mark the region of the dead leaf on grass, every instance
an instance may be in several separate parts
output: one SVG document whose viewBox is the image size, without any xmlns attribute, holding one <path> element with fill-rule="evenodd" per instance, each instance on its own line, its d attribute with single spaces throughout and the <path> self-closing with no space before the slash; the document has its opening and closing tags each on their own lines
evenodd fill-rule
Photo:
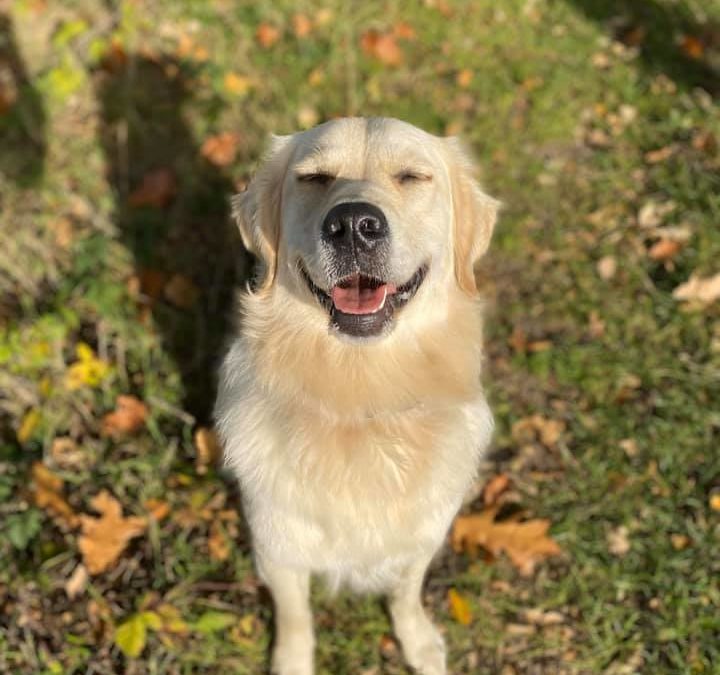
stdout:
<svg viewBox="0 0 720 675">
<path fill-rule="evenodd" d="M 685 282 L 674 289 L 673 296 L 677 300 L 693 302 L 702 305 L 708 305 L 720 299 L 720 272 L 710 277 L 701 277 L 694 274 Z"/>
<path fill-rule="evenodd" d="M 399 66 L 403 60 L 403 53 L 401 47 L 399 46 L 395 35 L 391 33 L 381 33 L 376 30 L 369 30 L 362 35 L 360 43 L 363 51 L 368 55 L 378 60 L 388 66 Z"/>
<path fill-rule="evenodd" d="M 88 572 L 86 567 L 80 562 L 75 568 L 70 577 L 64 585 L 64 589 L 69 599 L 72 600 L 85 590 L 88 579 Z"/>
<path fill-rule="evenodd" d="M 304 14 L 300 13 L 296 13 L 293 17 L 292 21 L 294 34 L 298 39 L 302 39 L 308 36 L 312 31 L 313 25 L 311 19 Z"/>
<path fill-rule="evenodd" d="M 486 484 L 483 490 L 483 502 L 486 507 L 494 505 L 498 502 L 502 494 L 503 494 L 510 488 L 510 477 L 506 474 L 498 474 L 489 480 Z"/>
<path fill-rule="evenodd" d="M 519 420 L 512 425 L 511 434 L 514 440 L 519 443 L 523 443 L 532 441 L 538 438 L 545 447 L 552 449 L 557 443 L 565 429 L 565 423 L 560 420 L 556 420 L 545 417 L 539 414 L 533 415 Z"/>
<path fill-rule="evenodd" d="M 63 469 L 74 469 L 86 467 L 90 463 L 90 459 L 87 453 L 77 445 L 77 444 L 71 437 L 56 437 L 52 442 L 50 450 L 50 455 L 54 464 Z"/>
<path fill-rule="evenodd" d="M 606 538 L 609 552 L 616 557 L 624 557 L 629 551 L 631 547 L 629 536 L 629 529 L 625 526 L 620 526 L 607 533 Z"/>
<path fill-rule="evenodd" d="M 208 537 L 208 548 L 210 556 L 213 560 L 220 561 L 224 561 L 228 559 L 230 554 L 230 545 L 227 537 L 222 528 L 218 523 L 213 523 L 210 529 L 210 533 Z"/>
<path fill-rule="evenodd" d="M 648 256 L 653 260 L 660 262 L 664 262 L 672 260 L 682 248 L 682 242 L 675 240 L 663 238 L 656 242 L 648 251 Z"/>
<path fill-rule="evenodd" d="M 40 508 L 48 512 L 59 525 L 69 528 L 75 528 L 80 522 L 78 516 L 62 495 L 64 481 L 41 462 L 35 462 L 32 467 L 32 488 L 35 504 Z"/>
<path fill-rule="evenodd" d="M 196 469 L 199 474 L 203 474 L 207 472 L 208 467 L 214 465 L 220 457 L 221 452 L 220 443 L 214 430 L 203 427 L 201 427 L 196 430 L 194 437 L 194 441 L 196 452 Z"/>
<path fill-rule="evenodd" d="M 472 621 L 472 612 L 468 602 L 462 595 L 453 588 L 448 590 L 448 600 L 451 616 L 459 623 L 464 626 L 468 626 Z"/>
<path fill-rule="evenodd" d="M 201 148 L 201 153 L 208 161 L 216 166 L 223 167 L 230 165 L 235 160 L 240 141 L 239 134 L 231 132 L 223 132 L 216 135 L 208 137 L 204 142 Z"/>
<path fill-rule="evenodd" d="M 480 546 L 495 556 L 505 552 L 522 576 L 531 576 L 537 564 L 544 559 L 561 554 L 561 550 L 557 543 L 547 535 L 551 522 L 546 519 L 534 519 L 522 522 L 515 520 L 496 522 L 495 518 L 498 512 L 498 507 L 490 507 L 481 513 L 457 517 L 453 525 L 451 537 L 453 549 L 457 552 L 465 550 L 474 555 Z"/>
<path fill-rule="evenodd" d="M 148 409 L 145 403 L 133 396 L 129 395 L 119 395 L 116 400 L 116 410 L 103 416 L 101 431 L 103 435 L 115 437 L 125 434 L 131 434 L 137 432 L 144 426 L 148 413 Z"/>
<path fill-rule="evenodd" d="M 614 256 L 608 255 L 602 257 L 597 263 L 596 268 L 599 275 L 603 280 L 608 281 L 612 279 L 615 275 L 617 270 L 617 262 Z"/>
<path fill-rule="evenodd" d="M 267 49 L 275 45 L 280 38 L 281 34 L 279 28 L 269 23 L 263 22 L 258 27 L 256 31 L 256 38 L 259 45 L 264 48 Z"/>
<path fill-rule="evenodd" d="M 100 574 L 113 566 L 117 561 L 131 539 L 142 535 L 146 529 L 147 523 L 146 519 L 141 517 L 123 517 L 121 504 L 108 492 L 103 490 L 91 500 L 90 504 L 93 509 L 102 515 L 98 518 L 92 517 L 84 514 L 80 516 L 82 527 L 82 534 L 78 540 L 78 545 L 88 572 L 93 575 Z"/>
</svg>

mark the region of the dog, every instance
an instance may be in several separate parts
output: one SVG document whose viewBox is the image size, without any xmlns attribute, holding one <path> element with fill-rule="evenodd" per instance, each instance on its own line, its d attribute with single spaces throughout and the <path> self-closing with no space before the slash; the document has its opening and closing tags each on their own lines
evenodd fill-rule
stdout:
<svg viewBox="0 0 720 675">
<path fill-rule="evenodd" d="M 440 138 L 402 121 L 388 118 L 341 118 L 296 134 L 273 138 L 268 153 L 246 191 L 231 200 L 244 245 L 258 260 L 256 280 L 240 299 L 240 325 L 222 364 L 215 418 L 227 465 L 239 481 L 258 573 L 271 592 L 275 608 L 275 634 L 271 668 L 278 675 L 311 675 L 314 667 L 314 637 L 309 599 L 310 576 L 322 575 L 333 589 L 345 585 L 357 591 L 387 593 L 392 624 L 407 663 L 422 675 L 446 673 L 445 642 L 421 606 L 421 591 L 426 571 L 476 475 L 478 464 L 492 434 L 493 420 L 481 386 L 482 320 L 473 266 L 489 245 L 499 204 L 479 188 L 470 158 L 456 138 Z"/>
</svg>

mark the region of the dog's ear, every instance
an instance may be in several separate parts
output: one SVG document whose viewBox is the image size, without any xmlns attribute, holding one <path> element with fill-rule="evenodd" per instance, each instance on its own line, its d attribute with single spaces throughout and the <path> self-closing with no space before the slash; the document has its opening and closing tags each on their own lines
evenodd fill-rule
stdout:
<svg viewBox="0 0 720 675">
<path fill-rule="evenodd" d="M 448 154 L 448 165 L 452 195 L 454 232 L 453 239 L 455 275 L 459 286 L 470 295 L 477 293 L 477 287 L 474 274 L 474 265 L 488 248 L 494 227 L 500 203 L 482 191 L 476 179 L 476 170 L 468 152 L 457 138 L 452 137 L 444 140 Z"/>
<path fill-rule="evenodd" d="M 258 279 L 257 288 L 261 290 L 271 287 L 276 274 L 280 229 L 281 193 L 291 149 L 291 136 L 278 136 L 272 135 L 270 146 L 256 173 L 245 192 L 233 196 L 231 200 L 232 215 L 238 225 L 245 248 L 260 261 L 261 267 L 258 271 Z"/>
</svg>

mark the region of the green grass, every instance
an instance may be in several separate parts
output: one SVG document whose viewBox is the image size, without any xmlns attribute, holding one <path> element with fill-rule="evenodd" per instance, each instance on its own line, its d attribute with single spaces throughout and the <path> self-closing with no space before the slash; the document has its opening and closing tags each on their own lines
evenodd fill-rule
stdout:
<svg viewBox="0 0 720 675">
<path fill-rule="evenodd" d="M 247 267 L 228 219 L 227 197 L 249 178 L 269 132 L 288 133 L 308 122 L 346 114 L 398 116 L 436 133 L 457 132 L 470 141 L 481 164 L 487 189 L 505 204 L 489 256 L 480 270 L 488 303 L 487 382 L 499 426 L 486 470 L 510 473 L 522 509 L 549 520 L 564 556 L 541 564 L 532 578 L 521 578 L 505 558 L 490 564 L 445 551 L 430 574 L 426 600 L 447 634 L 452 673 L 717 673 L 720 660 L 720 514 L 709 505 L 720 486 L 720 305 L 686 309 L 671 294 L 691 275 L 720 272 L 720 160 L 717 149 L 698 140 L 705 133 L 720 138 L 717 102 L 720 3 L 662 0 L 628 3 L 587 0 L 378 3 L 127 1 L 117 13 L 92 0 L 45 4 L 21 0 L 0 13 L 0 93 L 10 87 L 17 101 L 0 119 L 0 671 L 16 673 L 118 673 L 264 672 L 270 635 L 270 600 L 253 575 L 247 534 L 241 522 L 224 522 L 231 552 L 223 562 L 209 556 L 208 536 L 219 511 L 238 507 L 237 492 L 226 476 L 196 472 L 193 428 L 207 420 L 234 283 Z M 91 578 L 85 591 L 71 601 L 62 588 L 80 559 L 76 530 L 64 529 L 32 501 L 29 467 L 42 459 L 64 479 L 67 499 L 76 512 L 89 513 L 91 496 L 107 487 L 130 514 L 142 515 L 147 498 L 166 499 L 175 513 L 196 514 L 192 522 L 171 516 L 132 542 L 114 569 Z M 379 598 L 326 597 L 319 587 L 315 596 L 319 673 L 404 673 Z M 140 657 L 127 660 L 113 642 L 114 629 L 135 612 L 169 602 L 190 628 L 184 636 L 151 631 Z M 690 238 L 669 264 L 653 261 L 646 252 L 656 237 L 637 217 L 650 201 L 675 204 L 660 225 L 686 228 Z M 101 435 L 101 418 L 124 392 L 143 398 L 151 410 L 145 430 L 117 441 Z M 131 280 L 149 272 L 191 278 L 200 298 L 187 309 L 133 293 Z M 112 368 L 100 385 L 69 392 L 64 382 L 79 342 L 88 343 Z M 148 170 L 171 169 L 177 182 L 174 197 L 164 208 L 132 208 L 128 199 Z M 361 36 L 369 29 L 390 30 L 403 20 L 416 36 L 398 39 L 404 61 L 390 67 L 362 51 Z M 513 422 L 535 413 L 564 422 L 567 428 L 556 448 L 523 444 L 511 433 Z M 202 158 L 203 140 L 225 130 L 241 135 L 236 160 L 219 168 Z M 54 437 L 71 436 L 83 452 L 80 468 L 59 468 L 49 453 Z M 452 587 L 469 600 L 475 618 L 468 627 L 453 621 L 445 598 Z M 236 614 L 237 625 L 210 633 L 192 628 L 207 610 Z M 525 611 L 538 608 L 562 612 L 563 624 L 538 628 L 526 620 Z M 610 552 L 607 537 L 624 525 L 631 547 L 623 557 Z M 255 37 L 261 21 L 281 29 L 277 43 L 263 50 Z M 294 36 L 293 13 L 301 11 L 315 22 L 308 37 Z M 224 82 L 229 71 L 249 80 L 247 93 L 230 93 Z M 613 277 L 603 280 L 596 264 L 608 255 L 618 263 Z M 520 330 L 529 342 L 547 341 L 540 352 L 512 347 Z M 682 46 L 685 35 L 700 40 L 704 52 L 695 59 Z M 650 162 L 647 153 L 672 146 L 664 161 Z M 461 69 L 473 72 L 467 88 L 457 84 Z M 38 420 L 19 434 L 29 413 Z"/>
</svg>

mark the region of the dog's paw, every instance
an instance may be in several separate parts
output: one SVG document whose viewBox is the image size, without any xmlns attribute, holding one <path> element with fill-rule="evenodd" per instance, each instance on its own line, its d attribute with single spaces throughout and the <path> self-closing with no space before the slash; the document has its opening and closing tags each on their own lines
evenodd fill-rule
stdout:
<svg viewBox="0 0 720 675">
<path fill-rule="evenodd" d="M 311 641 L 303 640 L 290 640 L 290 641 L 276 645 L 273 650 L 271 671 L 273 675 L 313 675 L 314 671 L 313 660 L 313 647 Z"/>
<path fill-rule="evenodd" d="M 403 652 L 406 662 L 420 675 L 446 675 L 446 652 L 443 638 L 437 629 L 427 618 L 419 622 L 417 628 L 412 634 L 405 634 L 401 640 Z"/>
</svg>

